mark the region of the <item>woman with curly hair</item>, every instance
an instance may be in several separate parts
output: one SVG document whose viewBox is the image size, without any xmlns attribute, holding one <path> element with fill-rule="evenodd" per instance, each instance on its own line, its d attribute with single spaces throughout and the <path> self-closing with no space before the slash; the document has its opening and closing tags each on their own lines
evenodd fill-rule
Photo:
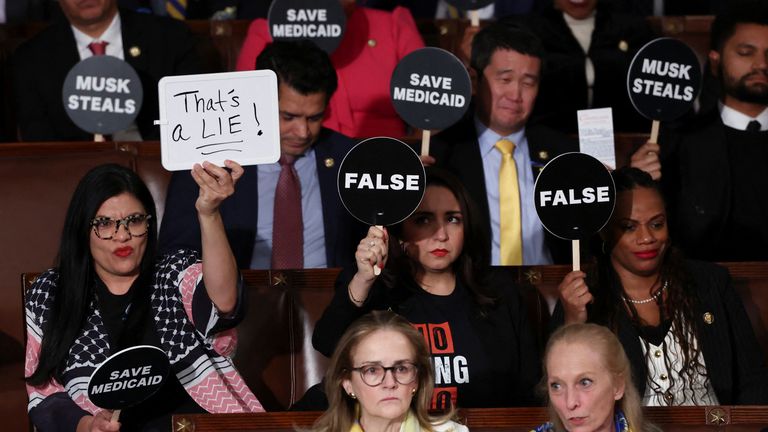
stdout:
<svg viewBox="0 0 768 432">
<path fill-rule="evenodd" d="M 760 404 L 768 403 L 768 375 L 763 356 L 740 299 L 730 284 L 730 278 L 726 269 L 713 264 L 683 259 L 671 244 L 664 201 L 658 186 L 647 173 L 634 168 L 622 168 L 613 173 L 617 191 L 615 211 L 609 223 L 601 233 L 604 251 L 590 276 L 578 271 L 569 273 L 559 286 L 560 303 L 556 312 L 567 323 L 591 321 L 609 327 L 620 339 L 636 373 L 635 379 L 645 406 Z"/>
</svg>

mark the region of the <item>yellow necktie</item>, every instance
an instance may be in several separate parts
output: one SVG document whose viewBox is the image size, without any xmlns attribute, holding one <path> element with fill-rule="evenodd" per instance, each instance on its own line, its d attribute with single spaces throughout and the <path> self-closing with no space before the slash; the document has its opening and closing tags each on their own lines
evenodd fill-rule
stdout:
<svg viewBox="0 0 768 432">
<path fill-rule="evenodd" d="M 506 139 L 501 139 L 494 145 L 502 154 L 502 160 L 499 172 L 500 234 L 500 265 L 522 265 L 522 235 L 521 220 L 520 197 L 516 164 L 512 154 L 515 147 L 514 143 Z"/>
</svg>

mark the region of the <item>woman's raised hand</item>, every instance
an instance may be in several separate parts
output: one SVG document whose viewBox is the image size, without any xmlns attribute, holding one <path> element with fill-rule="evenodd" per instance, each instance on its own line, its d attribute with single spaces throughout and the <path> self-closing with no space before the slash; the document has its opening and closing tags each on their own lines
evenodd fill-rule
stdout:
<svg viewBox="0 0 768 432">
<path fill-rule="evenodd" d="M 216 166 L 216 165 L 206 161 L 201 164 L 195 164 L 191 171 L 192 176 L 200 188 L 199 195 L 195 205 L 198 212 L 203 215 L 211 215 L 217 212 L 221 203 L 235 192 L 235 184 L 239 178 L 243 175 L 244 169 L 237 163 L 227 159 L 224 163 L 226 168 Z"/>
<path fill-rule="evenodd" d="M 586 305 L 593 301 L 593 297 L 589 290 L 585 280 L 586 274 L 580 271 L 574 271 L 567 274 L 558 287 L 559 297 L 564 310 L 565 324 L 578 323 L 583 323 L 588 320 Z"/>
<path fill-rule="evenodd" d="M 382 270 L 386 264 L 388 249 L 388 236 L 385 228 L 381 228 L 371 225 L 366 236 L 360 242 L 355 253 L 357 268 L 357 274 L 365 281 L 371 281 L 375 279 L 374 266 L 378 266 Z"/>
</svg>

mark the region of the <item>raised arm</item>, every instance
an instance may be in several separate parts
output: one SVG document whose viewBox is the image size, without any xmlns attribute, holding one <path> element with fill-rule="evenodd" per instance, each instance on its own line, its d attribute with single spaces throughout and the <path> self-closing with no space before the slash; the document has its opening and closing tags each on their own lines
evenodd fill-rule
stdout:
<svg viewBox="0 0 768 432">
<path fill-rule="evenodd" d="M 200 188 L 199 195 L 195 205 L 197 211 L 201 234 L 201 247 L 203 267 L 203 278 L 208 296 L 222 314 L 226 314 L 232 311 L 236 304 L 237 296 L 238 270 L 236 262 L 225 233 L 224 225 L 219 211 L 219 207 L 223 200 L 232 195 L 235 189 L 235 184 L 243 173 L 243 168 L 234 161 L 226 160 L 225 165 L 226 169 L 207 162 L 195 165 L 191 171 L 191 175 Z"/>
</svg>

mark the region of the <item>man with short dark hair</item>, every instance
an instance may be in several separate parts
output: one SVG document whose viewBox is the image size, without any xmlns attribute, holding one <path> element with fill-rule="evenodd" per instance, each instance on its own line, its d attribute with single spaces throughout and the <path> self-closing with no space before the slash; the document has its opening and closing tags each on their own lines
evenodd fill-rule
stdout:
<svg viewBox="0 0 768 432">
<path fill-rule="evenodd" d="M 339 267 L 352 265 L 357 242 L 364 236 L 364 227 L 353 219 L 342 205 L 337 190 L 337 173 L 343 158 L 355 143 L 351 139 L 321 126 L 328 103 L 337 86 L 336 73 L 327 54 L 310 41 L 291 42 L 277 41 L 266 47 L 258 57 L 256 68 L 273 70 L 278 78 L 281 162 L 247 167 L 235 194 L 220 208 L 230 243 L 240 268 L 266 269 Z M 161 250 L 172 250 L 178 247 L 197 248 L 200 242 L 194 206 L 197 195 L 196 185 L 187 171 L 174 173 L 169 188 L 160 236 Z M 296 205 L 285 207 L 287 201 L 293 201 Z M 291 240 L 285 247 L 284 240 Z"/>
<path fill-rule="evenodd" d="M 768 7 L 763 0 L 734 3 L 730 11 L 717 16 L 712 27 L 709 57 L 710 71 L 720 83 L 720 99 L 717 106 L 701 114 L 666 141 L 660 139 L 663 151 L 667 146 L 672 156 L 663 159 L 665 187 L 669 193 L 669 205 L 675 238 L 689 256 L 720 261 L 749 261 L 768 260 L 768 166 Z"/>
<path fill-rule="evenodd" d="M 473 197 L 487 224 L 491 240 L 491 262 L 495 265 L 524 265 L 549 264 L 554 261 L 569 261 L 563 241 L 553 250 L 558 241 L 546 235 L 535 211 L 533 197 L 535 178 L 546 163 L 559 154 L 578 149 L 574 140 L 556 131 L 543 127 L 528 126 L 528 121 L 538 94 L 543 50 L 540 40 L 534 35 L 512 25 L 497 22 L 486 27 L 477 34 L 472 41 L 471 64 L 477 75 L 477 82 L 473 104 L 467 115 L 460 122 L 437 135 L 432 147 L 437 164 L 447 166 L 458 174 Z"/>
<path fill-rule="evenodd" d="M 93 140 L 92 135 L 78 128 L 66 114 L 62 100 L 62 87 L 69 70 L 80 61 L 94 55 L 112 55 L 125 61 L 133 67 L 139 75 L 143 89 L 143 103 L 133 126 L 114 138 L 124 140 L 159 139 L 159 128 L 152 123 L 159 118 L 158 107 L 157 83 L 163 76 L 199 73 L 201 68 L 194 37 L 184 23 L 167 18 L 161 18 L 118 9 L 117 0 L 94 0 L 85 2 L 77 0 L 58 0 L 65 19 L 57 19 L 47 28 L 18 48 L 12 58 L 14 87 L 16 94 L 16 105 L 20 139 L 24 141 L 70 141 Z"/>
</svg>

